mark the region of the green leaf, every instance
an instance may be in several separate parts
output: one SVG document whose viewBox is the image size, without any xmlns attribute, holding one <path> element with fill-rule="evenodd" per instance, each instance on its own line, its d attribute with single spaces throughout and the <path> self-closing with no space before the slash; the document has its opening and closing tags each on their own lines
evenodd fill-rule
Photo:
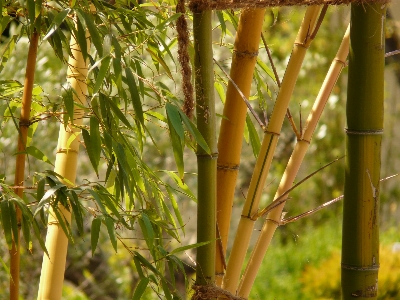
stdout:
<svg viewBox="0 0 400 300">
<path fill-rule="evenodd" d="M 12 231 L 15 243 L 16 243 L 17 247 L 19 242 L 17 236 L 18 238 L 19 231 L 18 226 L 16 209 L 14 204 L 10 202 L 9 205 L 9 209 L 11 224 Z"/>
<path fill-rule="evenodd" d="M 266 74 L 275 82 L 276 82 L 275 74 L 273 72 L 262 60 L 258 59 L 257 58 L 257 63 Z"/>
<path fill-rule="evenodd" d="M 34 157 L 37 159 L 49 164 L 53 166 L 54 166 L 53 164 L 43 152 L 38 149 L 34 146 L 30 146 L 25 149 L 25 152 L 19 152 L 15 154 L 18 154 L 25 153 Z"/>
<path fill-rule="evenodd" d="M 92 116 L 90 118 L 90 140 L 94 158 L 98 167 L 100 159 L 101 151 L 101 139 L 99 126 L 99 122 L 97 118 L 98 117 Z"/>
<path fill-rule="evenodd" d="M 71 11 L 70 7 L 58 13 L 54 18 L 46 34 L 43 39 L 43 41 L 47 40 L 59 27 L 64 20 Z"/>
<path fill-rule="evenodd" d="M 173 78 L 171 72 L 169 68 L 161 56 L 157 55 L 154 51 L 149 48 L 146 48 L 146 51 L 148 51 L 152 58 L 160 63 L 166 72 L 168 77 L 172 80 L 173 80 Z"/>
<path fill-rule="evenodd" d="M 72 121 L 70 122 L 73 123 L 74 115 L 74 103 L 73 92 L 71 86 L 68 86 L 63 94 L 63 98 L 65 109 L 67 113 L 66 116 L 68 116 L 67 121 L 65 118 L 64 121 L 64 126 L 66 127 L 68 123 L 68 119 Z"/>
<path fill-rule="evenodd" d="M 139 120 L 142 125 L 144 125 L 144 121 L 142 105 L 134 76 L 130 68 L 125 68 L 125 72 L 129 89 L 131 96 L 133 105 L 137 119 Z"/>
<path fill-rule="evenodd" d="M 80 14 L 82 15 L 85 21 L 88 31 L 89 29 L 90 36 L 95 47 L 99 55 L 99 57 L 103 57 L 103 50 L 102 39 L 101 39 L 99 31 L 96 26 L 93 19 L 92 15 L 84 13 L 79 10 L 77 10 L 79 17 L 79 12 L 81 12 Z"/>
<path fill-rule="evenodd" d="M 35 215 L 42 209 L 44 205 L 48 203 L 50 197 L 55 195 L 57 191 L 65 186 L 64 184 L 60 183 L 61 184 L 56 184 L 56 185 L 52 187 L 47 191 L 39 202 L 35 212 L 34 215 Z"/>
<path fill-rule="evenodd" d="M 133 295 L 132 300 L 140 300 L 142 296 L 146 289 L 149 282 L 149 279 L 145 277 L 140 280 L 137 286 Z"/>
<path fill-rule="evenodd" d="M 1 73 L 6 64 L 14 49 L 18 35 L 13 35 L 15 36 L 12 36 L 4 47 L 2 53 L 0 53 L 0 71 Z"/>
<path fill-rule="evenodd" d="M 169 187 L 167 187 L 167 191 L 176 217 L 181 228 L 184 234 L 185 232 L 185 228 L 183 220 L 179 210 L 178 205 L 174 196 L 171 191 Z"/>
<path fill-rule="evenodd" d="M 139 222 L 143 234 L 150 251 L 154 248 L 154 231 L 151 223 L 148 216 L 144 213 L 142 213 Z"/>
<path fill-rule="evenodd" d="M 220 98 L 222 103 L 225 103 L 226 97 L 225 91 L 223 86 L 220 82 L 216 81 L 215 80 L 214 86 Z"/>
<path fill-rule="evenodd" d="M 77 41 L 81 50 L 82 55 L 85 61 L 87 58 L 88 54 L 87 45 L 86 32 L 85 28 L 84 28 L 80 18 L 77 18 Z"/>
<path fill-rule="evenodd" d="M 109 104 L 112 110 L 118 119 L 124 123 L 128 128 L 133 130 L 132 126 L 131 125 L 125 116 L 121 111 L 117 105 L 109 98 L 105 96 L 104 95 L 104 99 L 107 99 L 107 101 Z"/>
<path fill-rule="evenodd" d="M 107 215 L 107 212 L 98 194 L 93 190 L 90 189 L 88 190 L 89 192 L 93 197 L 100 208 L 101 212 L 105 215 Z"/>
<path fill-rule="evenodd" d="M 184 142 L 184 129 L 182 125 L 182 121 L 179 113 L 177 109 L 171 104 L 167 103 L 166 105 L 168 125 L 175 159 L 177 166 L 179 175 L 181 179 L 184 177 L 184 162 L 183 158 Z"/>
<path fill-rule="evenodd" d="M 250 114 L 247 114 L 246 119 L 246 123 L 249 133 L 250 142 L 252 147 L 253 153 L 255 157 L 256 158 L 257 158 L 260 151 L 261 145 L 259 137 L 255 127 L 249 115 Z"/>
<path fill-rule="evenodd" d="M 114 222 L 112 218 L 108 216 L 105 217 L 105 222 L 110 239 L 113 247 L 115 251 L 116 253 L 117 251 L 117 240 L 115 231 Z"/>
<path fill-rule="evenodd" d="M 89 158 L 94 169 L 98 178 L 99 174 L 98 173 L 98 168 L 99 160 L 97 160 L 95 155 L 93 147 L 92 148 L 91 138 L 88 131 L 87 130 L 82 128 L 82 135 L 86 148 Z"/>
<path fill-rule="evenodd" d="M 161 275 L 159 271 L 146 259 L 141 255 L 138 252 L 134 251 L 134 254 L 140 262 L 143 265 L 150 270 L 155 274 L 157 275 Z"/>
<path fill-rule="evenodd" d="M 15 80 L 1 80 L 0 83 L 0 93 L 2 97 L 6 97 L 7 96 L 12 95 L 23 90 L 24 87 L 19 81 Z"/>
<path fill-rule="evenodd" d="M 199 145 L 207 152 L 207 154 L 211 155 L 211 151 L 209 147 L 201 134 L 196 127 L 192 122 L 183 112 L 179 110 L 179 112 L 184 123 L 185 123 L 186 127 Z"/>
<path fill-rule="evenodd" d="M 68 194 L 69 194 L 70 204 L 72 208 L 73 214 L 74 215 L 78 230 L 80 234 L 83 234 L 83 221 L 82 210 L 82 206 L 79 201 L 78 197 L 75 191 L 74 190 L 70 190 Z"/>
<path fill-rule="evenodd" d="M 1 209 L 2 223 L 7 245 L 9 249 L 11 249 L 13 240 L 12 237 L 12 226 L 11 222 L 9 205 L 9 201 L 6 200 L 2 200 L 0 207 Z"/>
<path fill-rule="evenodd" d="M 196 248 L 209 244 L 212 241 L 205 241 L 207 242 L 202 242 L 193 244 L 180 247 L 177 248 L 170 252 L 168 255 L 172 255 L 181 252 L 191 249 Z"/>
<path fill-rule="evenodd" d="M 101 218 L 99 217 L 97 217 L 93 219 L 91 227 L 91 242 L 92 256 L 93 256 L 97 247 L 98 242 L 99 238 L 101 223 Z"/>
<path fill-rule="evenodd" d="M 93 94 L 96 94 L 99 90 L 102 85 L 105 78 L 108 73 L 109 65 L 110 67 L 111 57 L 109 56 L 107 56 L 102 59 L 100 69 L 97 75 L 94 87 L 93 88 Z"/>
</svg>

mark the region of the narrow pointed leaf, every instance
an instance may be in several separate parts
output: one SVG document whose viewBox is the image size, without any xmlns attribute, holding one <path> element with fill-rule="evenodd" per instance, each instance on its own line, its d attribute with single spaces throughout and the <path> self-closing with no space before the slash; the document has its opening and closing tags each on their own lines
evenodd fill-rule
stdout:
<svg viewBox="0 0 400 300">
<path fill-rule="evenodd" d="M 139 120 L 141 124 L 144 124 L 144 119 L 142 105 L 138 91 L 135 79 L 131 69 L 127 68 L 126 67 L 125 72 L 126 76 L 128 85 L 132 100 L 133 105 L 137 119 Z"/>
<path fill-rule="evenodd" d="M 102 60 L 101 65 L 99 71 L 97 75 L 95 84 L 93 88 L 93 93 L 96 94 L 99 90 L 102 85 L 105 78 L 108 73 L 109 68 L 110 64 L 111 58 L 109 55 Z"/>
<path fill-rule="evenodd" d="M 47 40 L 59 27 L 64 20 L 71 11 L 70 7 L 58 13 L 54 18 L 46 34 L 43 39 L 43 41 Z"/>
<path fill-rule="evenodd" d="M 1 211 L 2 223 L 6 241 L 7 244 L 9 249 L 11 249 L 12 243 L 12 226 L 11 222 L 9 205 L 9 201 L 5 200 L 1 201 L 1 207 L 0 205 Z"/>
<path fill-rule="evenodd" d="M 146 289 L 149 282 L 149 279 L 145 277 L 140 280 L 137 286 L 133 295 L 132 300 L 140 300 L 142 296 Z"/>
<path fill-rule="evenodd" d="M 97 217 L 93 219 L 91 227 L 91 242 L 92 256 L 94 255 L 98 242 L 99 238 L 101 223 L 101 219 L 98 217 Z"/>
<path fill-rule="evenodd" d="M 180 114 L 182 119 L 188 130 L 194 137 L 196 141 L 207 153 L 207 154 L 211 154 L 211 151 L 209 147 L 201 134 L 196 127 L 188 117 L 181 111 L 179 111 Z"/>
<path fill-rule="evenodd" d="M 115 230 L 114 223 L 111 217 L 107 216 L 105 218 L 105 222 L 106 226 L 110 239 L 110 240 L 115 251 L 116 253 L 117 251 L 117 240 Z"/>
</svg>

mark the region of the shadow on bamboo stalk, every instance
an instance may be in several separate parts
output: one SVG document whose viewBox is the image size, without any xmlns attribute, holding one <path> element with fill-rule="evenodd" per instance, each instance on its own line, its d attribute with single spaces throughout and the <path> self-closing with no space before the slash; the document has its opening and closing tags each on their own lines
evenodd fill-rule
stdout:
<svg viewBox="0 0 400 300">
<path fill-rule="evenodd" d="M 282 212 L 284 205 L 284 200 L 288 197 L 288 193 L 282 198 L 281 196 L 292 187 L 294 181 L 310 143 L 318 121 L 334 86 L 343 68 L 346 64 L 346 60 L 349 50 L 349 28 L 348 28 L 341 44 L 335 58 L 332 63 L 308 118 L 302 138 L 297 143 L 290 158 L 280 183 L 274 199 L 280 199 L 281 203 L 268 213 L 267 217 L 262 229 L 259 237 L 241 281 L 238 292 L 239 296 L 248 297 L 251 289 L 256 277 L 256 275 L 276 229 L 280 224 Z M 257 215 L 263 215 L 262 211 Z"/>
<path fill-rule="evenodd" d="M 320 15 L 322 6 L 309 6 L 307 10 L 296 39 L 292 53 L 287 68 L 268 126 L 266 130 L 261 148 L 253 174 L 245 204 L 243 209 L 231 254 L 229 259 L 225 276 L 223 282 L 223 288 L 234 294 L 237 288 L 241 269 L 247 250 L 255 222 L 251 217 L 257 212 L 259 202 L 266 178 L 267 177 L 282 125 L 295 84 L 303 61 L 307 50 L 316 34 L 327 7 L 326 5 Z"/>
</svg>

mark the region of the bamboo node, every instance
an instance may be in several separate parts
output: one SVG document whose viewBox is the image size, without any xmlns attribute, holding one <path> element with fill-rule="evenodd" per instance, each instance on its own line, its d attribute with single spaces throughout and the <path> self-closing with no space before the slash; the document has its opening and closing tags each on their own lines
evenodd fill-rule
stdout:
<svg viewBox="0 0 400 300">
<path fill-rule="evenodd" d="M 351 130 L 347 128 L 345 128 L 346 133 L 352 135 L 382 135 L 383 133 L 383 129 L 377 130 Z"/>
<path fill-rule="evenodd" d="M 274 219 L 267 218 L 266 221 L 269 221 L 273 223 L 278 226 L 278 227 L 282 225 L 282 222 L 274 220 Z"/>
<path fill-rule="evenodd" d="M 19 127 L 29 127 L 31 125 L 31 121 L 29 120 L 20 120 L 19 123 Z"/>
<path fill-rule="evenodd" d="M 224 296 L 225 299 L 238 300 L 246 300 L 246 298 L 241 297 L 233 295 L 232 293 L 214 285 L 193 285 L 192 288 L 195 292 L 191 299 L 193 300 L 208 299 L 218 298 L 219 297 Z"/>
<path fill-rule="evenodd" d="M 203 158 L 216 159 L 218 158 L 218 154 L 220 153 L 216 152 L 215 153 L 207 154 L 198 154 L 198 153 L 196 154 L 197 158 Z"/>
<path fill-rule="evenodd" d="M 273 132 L 271 131 L 266 130 L 263 132 L 268 133 L 272 135 L 280 136 L 280 133 Z"/>
<path fill-rule="evenodd" d="M 258 51 L 254 52 L 245 51 L 241 51 L 234 49 L 233 52 L 235 54 L 239 57 L 257 57 L 259 52 Z"/>
<path fill-rule="evenodd" d="M 217 169 L 222 170 L 236 171 L 239 170 L 239 165 L 232 165 L 234 166 L 227 165 L 217 164 Z"/>
<path fill-rule="evenodd" d="M 370 266 L 358 266 L 346 265 L 348 264 L 341 263 L 342 270 L 343 269 L 345 269 L 359 271 L 378 271 L 380 267 L 379 263 L 377 266 L 377 264 Z"/>
</svg>

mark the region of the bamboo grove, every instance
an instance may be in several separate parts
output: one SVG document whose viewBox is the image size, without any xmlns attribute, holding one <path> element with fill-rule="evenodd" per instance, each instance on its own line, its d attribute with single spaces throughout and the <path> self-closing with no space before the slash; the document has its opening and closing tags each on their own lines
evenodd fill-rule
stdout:
<svg viewBox="0 0 400 300">
<path fill-rule="evenodd" d="M 2 233 L 10 255 L 0 260 L 9 278 L 9 299 L 15 300 L 20 298 L 21 256 L 38 251 L 43 252 L 37 299 L 62 299 L 69 246 L 81 243 L 86 236 L 90 241 L 90 254 L 94 257 L 103 238 L 110 243 L 115 252 L 128 251 L 137 280 L 128 293 L 133 300 L 144 297 L 210 299 L 248 298 L 275 232 L 289 220 L 284 218 L 283 208 L 290 205 L 292 189 L 301 189 L 303 181 L 310 181 L 331 166 L 307 170 L 309 176 L 302 180 L 298 175 L 307 151 L 313 144 L 312 138 L 341 73 L 348 65 L 346 144 L 343 223 L 342 270 L 342 298 L 378 298 L 380 158 L 383 127 L 385 18 L 386 1 L 371 1 L 351 4 L 350 24 L 341 27 L 342 42 L 331 46 L 331 63 L 304 125 L 301 112 L 294 116 L 290 110 L 309 50 L 317 40 L 330 7 L 326 5 L 293 6 L 305 12 L 284 68 L 284 76 L 280 79 L 270 50 L 265 20 L 268 12 L 278 21 L 279 9 L 255 5 L 223 10 L 202 9 L 193 2 L 189 6 L 192 11 L 185 11 L 185 2 L 161 1 L 144 3 L 119 1 L 61 1 L 55 2 L 3 0 L 0 26 L 2 33 L 13 32 L 1 40 L 0 74 L 9 68 L 13 52 L 25 43 L 27 51 L 26 66 L 23 84 L 18 79 L 0 77 L 2 135 L 10 135 L 16 162 L 1 175 L 0 201 Z M 63 69 L 64 80 L 55 93 L 43 90 L 35 78 L 40 52 L 49 46 Z M 271 203 L 265 204 L 265 194 L 270 193 L 268 181 L 285 131 L 289 131 L 295 141 Z M 242 205 L 236 202 L 244 136 L 255 157 Z M 188 243 L 190 232 L 185 209 L 191 205 L 197 210 L 197 241 Z M 254 247 L 251 242 L 255 226 L 260 219 L 263 224 Z M 176 273 L 184 274 L 184 294 L 177 288 Z M 186 269 L 188 264 L 196 271 L 193 287 Z M 230 56 L 230 65 L 219 57 Z M 230 227 L 234 222 L 237 229 L 233 235 Z M 57 123 L 58 133 L 48 125 Z M 195 250 L 196 257 L 184 254 Z M 14 184 L 7 177 L 14 176 Z"/>
</svg>

